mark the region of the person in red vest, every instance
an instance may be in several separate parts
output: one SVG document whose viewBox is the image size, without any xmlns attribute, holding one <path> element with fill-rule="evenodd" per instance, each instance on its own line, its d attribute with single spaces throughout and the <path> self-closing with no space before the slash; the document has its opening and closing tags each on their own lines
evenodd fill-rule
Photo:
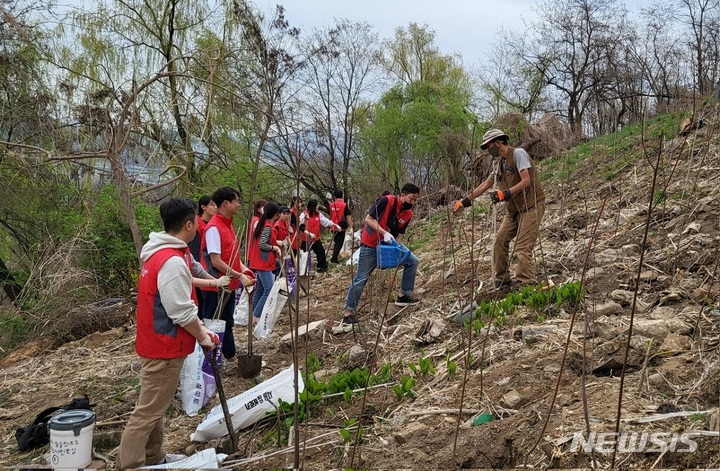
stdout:
<svg viewBox="0 0 720 471">
<path fill-rule="evenodd" d="M 264 206 L 268 201 L 264 199 L 259 199 L 254 203 L 253 208 L 253 215 L 247 229 L 245 244 L 246 253 L 245 258 L 247 266 L 250 266 L 251 247 L 253 242 L 253 232 L 259 220 L 262 215 Z"/>
<path fill-rule="evenodd" d="M 184 198 L 172 198 L 159 206 L 165 232 L 152 232 L 141 252 L 142 267 L 138 284 L 136 335 L 136 351 L 140 358 L 141 369 L 139 398 L 122 434 L 115 466 L 121 470 L 177 461 L 186 456 L 166 453 L 163 447 L 164 416 L 173 401 L 185 357 L 194 351 L 196 339 L 204 348 L 211 349 L 220 343 L 218 336 L 206 328 L 199 319 L 195 298 L 195 292 L 192 288 L 193 276 L 200 278 L 195 282 L 215 287 L 223 283 L 210 277 L 192 258 L 188 246 L 195 236 L 197 227 L 194 202 Z"/>
<path fill-rule="evenodd" d="M 278 246 L 280 246 L 284 254 L 286 254 L 291 245 L 290 236 L 293 230 L 290 226 L 291 212 L 290 208 L 286 206 L 278 206 L 278 218 L 273 227 L 275 234 Z M 276 277 L 280 275 L 282 259 L 278 258 L 275 271 L 273 273 Z"/>
<path fill-rule="evenodd" d="M 420 188 L 411 183 L 406 183 L 401 190 L 400 196 L 386 195 L 377 200 L 370 209 L 365 219 L 361 237 L 361 244 L 358 264 L 356 273 L 347 294 L 342 324 L 354 324 L 359 322 L 356 312 L 359 301 L 366 283 L 372 273 L 377 266 L 377 257 L 376 248 L 380 241 L 390 243 L 404 233 L 412 217 L 412 208 L 418 197 Z M 411 253 L 403 265 L 403 273 L 398 294 L 394 305 L 405 306 L 420 302 L 412 296 L 413 294 L 419 259 Z"/>
<path fill-rule="evenodd" d="M 339 263 L 338 257 L 345 241 L 346 231 L 349 227 L 352 231 L 352 219 L 350 210 L 343 198 L 344 195 L 342 190 L 338 189 L 333 192 L 334 199 L 329 208 L 330 218 L 340 229 L 333 229 L 333 252 L 330 261 L 332 263 Z"/>
<path fill-rule="evenodd" d="M 300 247 L 301 240 L 299 236 L 299 217 L 300 211 L 303 206 L 303 203 L 300 197 L 295 196 L 291 199 L 290 212 L 291 210 L 290 223 L 290 227 L 292 231 L 290 235 L 290 246 L 293 251 L 293 255 L 295 255 Z"/>
<path fill-rule="evenodd" d="M 317 210 L 318 201 L 311 198 L 308 202 L 307 209 L 300 216 L 300 224 L 299 228 L 301 241 L 301 248 L 306 251 L 313 250 L 317 259 L 317 272 L 327 272 L 328 266 L 325 249 L 320 238 L 320 233 L 321 227 L 333 227 L 339 231 L 340 227 Z"/>
<path fill-rule="evenodd" d="M 208 222 L 217 211 L 217 207 L 210 195 L 204 195 L 198 200 L 197 215 L 196 219 L 197 225 L 196 235 L 192 242 L 189 245 L 193 257 L 199 262 L 201 261 L 200 250 L 201 242 Z"/>
<path fill-rule="evenodd" d="M 270 202 L 265 205 L 263 213 L 253 234 L 253 245 L 251 249 L 251 263 L 250 268 L 256 272 L 257 280 L 254 296 L 253 323 L 257 321 L 261 316 L 263 308 L 272 288 L 274 281 L 273 272 L 276 268 L 276 261 L 281 255 L 281 250 L 278 244 L 273 226 L 278 219 L 278 206 L 274 203 Z"/>
<path fill-rule="evenodd" d="M 197 222 L 197 228 L 196 235 L 193 240 L 189 245 L 190 250 L 195 260 L 200 263 L 201 259 L 200 250 L 202 241 L 207 224 L 212 217 L 217 212 L 217 207 L 210 195 L 203 195 L 198 201 L 198 206 L 196 222 Z M 198 301 L 198 309 L 201 314 L 203 312 L 204 294 L 200 288 L 196 288 L 196 293 Z"/>
<path fill-rule="evenodd" d="M 274 228 L 277 241 L 281 248 L 288 249 L 290 246 L 290 240 L 289 238 L 293 231 L 290 225 L 291 211 L 288 206 L 278 206 L 278 218 L 274 225 Z"/>
<path fill-rule="evenodd" d="M 233 279 L 228 287 L 229 292 L 209 289 L 205 290 L 205 299 L 202 317 L 208 319 L 212 318 L 220 301 L 225 304 L 218 317 L 226 322 L 222 346 L 222 353 L 226 360 L 231 363 L 237 361 L 233 331 L 236 291 L 241 285 L 248 286 L 254 283 L 247 275 L 251 273 L 240 260 L 240 251 L 236 233 L 233 224 L 233 218 L 239 209 L 240 203 L 239 193 L 231 187 L 223 187 L 213 193 L 212 198 L 218 209 L 216 213 L 208 223 L 201 246 L 201 262 L 204 268 L 213 276 L 226 275 Z"/>
</svg>

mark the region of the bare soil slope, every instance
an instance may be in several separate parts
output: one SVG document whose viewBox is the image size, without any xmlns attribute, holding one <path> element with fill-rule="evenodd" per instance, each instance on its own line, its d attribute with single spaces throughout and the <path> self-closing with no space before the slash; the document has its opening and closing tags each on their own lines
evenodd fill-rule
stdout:
<svg viewBox="0 0 720 471">
<path fill-rule="evenodd" d="M 318 378 L 368 364 L 377 373 L 383 365 L 392 365 L 391 383 L 348 398 L 335 397 L 313 404 L 300 428 L 304 469 L 373 469 L 461 469 L 534 467 L 581 468 L 592 466 L 592 454 L 571 447 L 577 432 L 615 432 L 621 382 L 623 386 L 620 432 L 655 433 L 670 446 L 663 452 L 657 444 L 617 455 L 615 465 L 627 468 L 711 468 L 720 466 L 720 360 L 720 316 L 717 275 L 720 240 L 718 116 L 715 108 L 704 110 L 703 127 L 661 142 L 647 130 L 644 147 L 639 134 L 589 146 L 581 161 L 570 155 L 542 161 L 548 204 L 535 257 L 539 273 L 557 285 L 584 277 L 586 297 L 577 311 L 565 303 L 538 311 L 522 305 L 499 326 L 488 321 L 479 332 L 456 325 L 452 315 L 469 302 L 474 287 L 479 299 L 490 301 L 497 296 L 488 287 L 494 222 L 489 202 L 478 201 L 472 209 L 452 217 L 445 208 L 420 207 L 409 240 L 421 262 L 416 291 L 422 303 L 401 310 L 386 301 L 395 281 L 393 270 L 376 272 L 363 295 L 362 322 L 355 331 L 337 335 L 322 330 L 297 344 L 302 371 L 309 353 Z M 29 423 L 40 410 L 86 393 L 96 405 L 95 453 L 112 467 L 121 431 L 137 397 L 139 368 L 135 351 L 132 315 L 123 326 L 50 349 L 53 342 L 41 338 L 0 360 L 3 385 L 0 394 L 0 465 L 43 464 L 46 448 L 19 454 L 14 439 L 15 428 Z M 287 446 L 287 429 L 267 422 L 240 432 L 240 449 L 227 462 L 236 469 L 271 469 L 293 467 L 292 448 Z M 301 322 L 326 319 L 338 323 L 352 272 L 344 264 L 312 279 L 308 295 L 300 298 Z M 265 363 L 260 380 L 269 378 L 293 362 L 293 354 L 279 338 L 291 330 L 286 316 L 271 337 L 254 344 Z M 187 418 L 177 406 L 166 417 L 167 450 L 171 452 L 191 452 L 221 443 L 193 443 L 188 440 L 201 418 Z M 347 419 L 360 417 L 364 432 L 356 449 L 339 434 Z M 229 373 L 222 378 L 228 396 L 238 394 L 256 383 Z M 415 379 L 414 394 L 400 397 L 392 388 L 404 375 Z M 671 439 L 690 432 L 697 447 L 693 452 L 680 452 L 689 446 Z M 493 414 L 494 421 L 474 427 L 471 420 L 480 412 Z M 634 318 L 624 380 L 620 380 L 632 314 Z M 594 453 L 598 466 L 610 467 L 611 453 Z M 237 326 L 238 350 L 244 352 L 245 329 Z M 653 172 L 660 151 L 662 156 L 652 192 Z M 656 203 L 648 217 L 650 195 Z"/>
</svg>

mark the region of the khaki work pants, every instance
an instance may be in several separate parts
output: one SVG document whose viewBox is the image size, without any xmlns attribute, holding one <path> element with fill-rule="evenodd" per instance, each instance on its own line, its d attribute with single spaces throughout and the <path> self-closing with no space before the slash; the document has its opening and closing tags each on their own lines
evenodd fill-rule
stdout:
<svg viewBox="0 0 720 471">
<path fill-rule="evenodd" d="M 134 409 L 123 432 L 116 460 L 116 467 L 122 470 L 147 465 L 153 465 L 163 460 L 166 454 L 162 447 L 164 430 L 164 416 L 172 402 L 179 383 L 180 374 L 185 357 L 170 359 L 150 359 L 140 357 L 142 369 L 140 387 L 140 394 Z"/>
<path fill-rule="evenodd" d="M 532 252 L 539 235 L 539 226 L 545 210 L 545 202 L 539 202 L 527 212 L 514 215 L 506 214 L 503 219 L 500 227 L 497 232 L 493 251 L 493 266 L 496 282 L 506 282 L 510 280 L 509 265 L 509 247 L 512 239 L 516 239 L 514 252 L 517 259 L 516 276 L 517 281 L 523 284 L 536 284 L 533 273 L 532 260 Z"/>
</svg>

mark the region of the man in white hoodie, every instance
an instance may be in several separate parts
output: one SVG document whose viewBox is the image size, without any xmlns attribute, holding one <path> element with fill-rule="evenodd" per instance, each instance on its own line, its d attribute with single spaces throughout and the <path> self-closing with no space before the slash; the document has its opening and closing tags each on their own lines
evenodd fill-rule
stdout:
<svg viewBox="0 0 720 471">
<path fill-rule="evenodd" d="M 173 198 L 159 206 L 165 232 L 153 232 L 141 252 L 142 267 L 138 287 L 136 347 L 142 368 L 139 397 L 122 436 L 117 456 L 116 467 L 122 470 L 141 466 L 172 462 L 184 458 L 184 455 L 167 454 L 163 448 L 164 415 L 171 404 L 179 382 L 180 373 L 185 357 L 194 351 L 196 339 L 204 348 L 211 349 L 220 343 L 219 337 L 204 326 L 198 316 L 195 291 L 191 285 L 203 287 L 221 287 L 229 284 L 229 277 L 213 278 L 193 259 L 187 244 L 195 237 L 196 227 L 195 207 L 193 201 L 183 198 Z"/>
</svg>

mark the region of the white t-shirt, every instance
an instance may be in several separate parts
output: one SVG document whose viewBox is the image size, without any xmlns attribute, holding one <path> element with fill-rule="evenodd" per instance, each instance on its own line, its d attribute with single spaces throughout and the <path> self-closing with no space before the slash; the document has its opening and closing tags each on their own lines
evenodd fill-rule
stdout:
<svg viewBox="0 0 720 471">
<path fill-rule="evenodd" d="M 212 226 L 206 229 L 204 236 L 206 241 L 206 246 L 208 254 L 214 253 L 217 254 L 221 254 L 221 242 L 219 232 L 216 226 Z"/>
</svg>

